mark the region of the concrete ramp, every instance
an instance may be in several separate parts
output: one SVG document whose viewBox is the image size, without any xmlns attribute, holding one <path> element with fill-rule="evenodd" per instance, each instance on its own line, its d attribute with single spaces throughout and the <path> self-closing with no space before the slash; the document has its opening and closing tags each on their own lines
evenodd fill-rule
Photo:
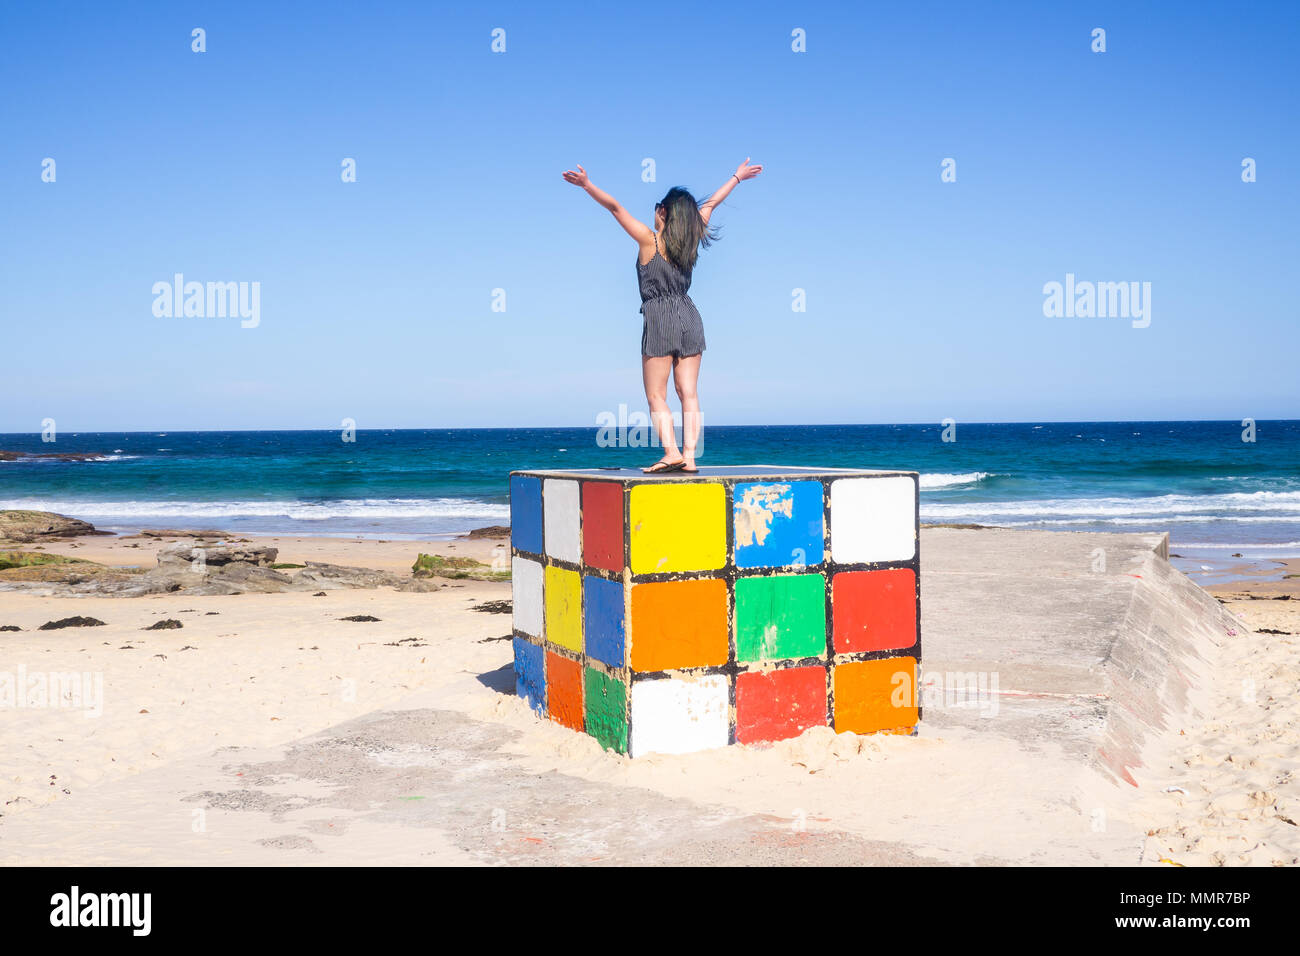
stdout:
<svg viewBox="0 0 1300 956">
<path fill-rule="evenodd" d="M 1197 716 L 1197 686 L 1205 686 L 1206 671 L 1223 639 L 1245 628 L 1214 599 L 1168 563 L 1167 536 L 930 528 L 922 534 L 922 629 L 926 643 L 925 674 L 949 698 L 941 700 L 933 688 L 922 723 L 931 727 L 961 726 L 1010 736 L 1030 747 L 1049 741 L 1093 765 L 1113 781 L 1137 786 L 1131 772 L 1144 765 L 1144 749 L 1178 722 Z M 976 688 L 976 706 L 962 706 L 962 688 Z"/>
</svg>

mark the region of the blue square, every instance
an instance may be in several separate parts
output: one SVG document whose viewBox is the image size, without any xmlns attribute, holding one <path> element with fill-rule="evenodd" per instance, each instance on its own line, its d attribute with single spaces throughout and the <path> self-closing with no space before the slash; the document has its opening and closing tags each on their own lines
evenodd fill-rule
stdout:
<svg viewBox="0 0 1300 956">
<path fill-rule="evenodd" d="M 734 488 L 733 521 L 736 566 L 741 568 L 807 566 L 821 564 L 824 554 L 823 485 L 818 481 L 791 481 L 787 482 L 737 483 Z"/>
<path fill-rule="evenodd" d="M 543 515 L 541 478 L 527 476 L 510 476 L 511 542 L 515 549 L 536 554 L 543 553 Z"/>
<path fill-rule="evenodd" d="M 622 582 L 608 580 L 593 576 L 583 576 L 583 615 L 586 654 L 612 667 L 619 668 L 625 666 L 625 619 L 624 588 Z"/>
<path fill-rule="evenodd" d="M 545 715 L 546 700 L 544 666 L 544 652 L 542 648 L 516 636 L 513 641 L 514 651 L 514 667 L 516 678 L 516 694 L 527 701 L 538 714 Z"/>
</svg>

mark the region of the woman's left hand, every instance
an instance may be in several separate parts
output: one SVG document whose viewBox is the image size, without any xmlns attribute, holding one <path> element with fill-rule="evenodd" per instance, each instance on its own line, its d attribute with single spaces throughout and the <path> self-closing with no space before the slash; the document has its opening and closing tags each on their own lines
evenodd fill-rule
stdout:
<svg viewBox="0 0 1300 956">
<path fill-rule="evenodd" d="M 589 180 L 584 168 L 580 165 L 577 165 L 577 172 L 570 170 L 565 171 L 562 175 L 567 182 L 580 187 L 585 188 L 589 185 Z"/>
<path fill-rule="evenodd" d="M 736 176 L 738 180 L 742 181 L 754 178 L 761 173 L 763 166 L 760 164 L 750 164 L 748 156 L 746 161 L 740 164 L 736 171 Z"/>
</svg>

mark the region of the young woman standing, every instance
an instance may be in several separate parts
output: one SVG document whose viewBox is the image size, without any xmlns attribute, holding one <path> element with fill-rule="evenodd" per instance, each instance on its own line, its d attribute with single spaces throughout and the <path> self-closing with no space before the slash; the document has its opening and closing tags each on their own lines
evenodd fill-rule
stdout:
<svg viewBox="0 0 1300 956">
<path fill-rule="evenodd" d="M 612 214 L 620 225 L 638 244 L 637 274 L 644 318 L 641 347 L 644 389 L 664 454 L 661 460 L 643 471 L 650 474 L 677 471 L 696 473 L 695 452 L 701 427 L 697 383 L 705 341 L 702 319 L 688 293 L 699 250 L 717 240 L 716 230 L 708 229 L 712 212 L 740 182 L 757 177 L 763 167 L 745 160 L 731 177 L 703 203 L 698 203 L 687 189 L 673 186 L 654 207 L 654 228 L 637 219 L 607 193 L 592 184 L 582 166 L 563 173 L 564 180 L 580 187 Z M 666 395 L 670 373 L 673 378 L 683 411 L 683 445 L 679 452 Z"/>
</svg>

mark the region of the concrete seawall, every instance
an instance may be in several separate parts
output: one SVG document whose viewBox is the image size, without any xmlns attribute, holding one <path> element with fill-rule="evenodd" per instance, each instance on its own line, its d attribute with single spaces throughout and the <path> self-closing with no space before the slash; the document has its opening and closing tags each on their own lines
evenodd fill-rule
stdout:
<svg viewBox="0 0 1300 956">
<path fill-rule="evenodd" d="M 1167 562 L 1167 535 L 1100 534 L 931 528 L 922 533 L 922 628 L 927 648 L 926 673 L 942 681 L 947 674 L 997 675 L 997 718 L 987 719 L 988 709 L 949 707 L 926 710 L 922 723 L 939 726 L 964 725 L 983 732 L 1005 734 L 1030 747 L 1049 739 L 1114 781 L 1136 786 L 1131 771 L 1144 765 L 1144 750 L 1163 732 L 1198 713 L 1197 688 L 1205 686 L 1206 670 L 1223 639 L 1244 627 L 1215 600 Z"/>
</svg>

